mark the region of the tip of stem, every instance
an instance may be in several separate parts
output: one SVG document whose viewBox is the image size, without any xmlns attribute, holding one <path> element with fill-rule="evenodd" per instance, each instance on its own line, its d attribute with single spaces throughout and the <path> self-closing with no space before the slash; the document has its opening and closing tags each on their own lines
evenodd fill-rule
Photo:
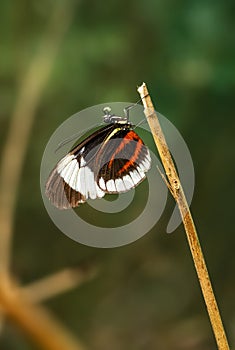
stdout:
<svg viewBox="0 0 235 350">
<path fill-rule="evenodd" d="M 148 92 L 147 87 L 145 82 L 143 82 L 142 85 L 137 88 L 137 90 L 141 97 L 142 98 L 148 95 Z"/>
<path fill-rule="evenodd" d="M 137 88 L 138 93 L 140 89 L 141 91 L 145 86 L 146 88 L 146 85 L 144 81 L 140 86 L 137 87 Z"/>
</svg>

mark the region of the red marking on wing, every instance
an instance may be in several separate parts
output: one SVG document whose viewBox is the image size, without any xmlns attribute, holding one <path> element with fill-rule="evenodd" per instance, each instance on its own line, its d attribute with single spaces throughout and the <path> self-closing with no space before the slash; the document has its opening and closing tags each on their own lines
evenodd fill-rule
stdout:
<svg viewBox="0 0 235 350">
<path fill-rule="evenodd" d="M 134 153 L 133 155 L 128 162 L 126 162 L 124 166 L 120 169 L 118 173 L 119 175 L 125 171 L 131 166 L 132 166 L 138 157 L 139 154 L 143 145 L 143 143 L 141 139 L 139 137 L 138 140 L 136 144 L 136 148 Z"/>
<path fill-rule="evenodd" d="M 112 156 L 112 157 L 109 162 L 108 167 L 111 168 L 116 155 L 130 142 L 133 141 L 137 141 L 136 143 L 136 147 L 133 155 L 132 156 L 126 164 L 119 170 L 118 174 L 120 174 L 131 166 L 135 161 L 137 159 L 141 149 L 143 142 L 135 132 L 131 130 L 132 131 L 129 131 L 123 139 L 119 146 L 116 150 Z"/>
</svg>

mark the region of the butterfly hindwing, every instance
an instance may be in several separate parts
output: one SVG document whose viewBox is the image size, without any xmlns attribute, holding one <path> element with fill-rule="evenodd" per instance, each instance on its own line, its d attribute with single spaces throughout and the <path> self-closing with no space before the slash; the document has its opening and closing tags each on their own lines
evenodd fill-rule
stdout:
<svg viewBox="0 0 235 350">
<path fill-rule="evenodd" d="M 119 129 L 117 126 L 116 133 L 112 134 L 110 138 L 107 138 L 102 147 L 102 150 L 98 154 L 96 158 L 99 170 L 97 176 L 97 182 L 102 191 L 106 193 L 120 193 L 125 192 L 137 186 L 140 182 L 144 180 L 146 176 L 145 174 L 150 168 L 151 164 L 151 160 L 148 148 L 144 144 L 142 140 L 131 128 L 128 123 L 126 126 Z"/>
</svg>

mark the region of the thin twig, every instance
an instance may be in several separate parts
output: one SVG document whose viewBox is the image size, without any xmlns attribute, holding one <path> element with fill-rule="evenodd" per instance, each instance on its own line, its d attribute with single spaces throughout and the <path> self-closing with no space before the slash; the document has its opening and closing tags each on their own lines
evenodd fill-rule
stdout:
<svg viewBox="0 0 235 350">
<path fill-rule="evenodd" d="M 73 288 L 76 288 L 85 282 L 96 276 L 97 270 L 93 269 L 86 270 L 78 268 L 67 268 L 48 276 L 44 277 L 37 281 L 33 282 L 26 286 L 21 288 L 21 292 L 24 297 L 28 300 L 33 303 L 39 303 L 54 297 L 60 294 L 68 291 Z"/>
<path fill-rule="evenodd" d="M 156 113 L 145 83 L 144 83 L 137 89 L 142 99 L 144 107 L 144 112 L 148 122 L 155 142 L 172 191 L 171 191 L 174 198 L 178 205 L 181 215 L 194 263 L 205 302 L 217 344 L 219 350 L 229 350 L 229 347 L 222 321 L 219 311 L 206 265 L 196 230 L 188 204 L 173 161 Z"/>
<path fill-rule="evenodd" d="M 158 165 L 157 167 L 157 171 L 158 169 L 159 173 L 161 176 L 166 185 L 170 192 L 171 192 L 172 196 L 174 196 L 173 190 L 172 190 L 171 186 L 167 180 L 165 176 L 166 175 L 162 173 Z"/>
</svg>

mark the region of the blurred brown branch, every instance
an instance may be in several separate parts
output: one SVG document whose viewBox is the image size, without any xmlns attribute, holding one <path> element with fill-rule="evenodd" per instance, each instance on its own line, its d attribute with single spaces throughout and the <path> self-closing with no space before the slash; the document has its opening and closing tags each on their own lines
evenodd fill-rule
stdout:
<svg viewBox="0 0 235 350">
<path fill-rule="evenodd" d="M 13 231 L 15 207 L 22 168 L 36 110 L 40 101 L 41 95 L 50 75 L 56 56 L 62 40 L 71 22 L 74 11 L 73 1 L 66 2 L 58 1 L 53 10 L 43 39 L 37 53 L 30 63 L 27 71 L 20 85 L 19 93 L 10 123 L 8 134 L 3 152 L 2 159 L 0 166 L 0 221 L 1 228 L 0 237 L 0 301 L 1 311 L 13 321 L 39 344 L 45 349 L 52 350 L 82 350 L 84 348 L 74 336 L 67 330 L 43 307 L 33 305 L 29 297 L 13 282 L 14 278 L 11 275 L 10 267 L 11 259 L 11 242 Z M 54 276 L 54 282 L 60 280 L 60 283 L 66 282 L 66 289 L 71 288 L 86 279 L 85 276 L 78 278 L 74 272 L 68 279 L 69 271 L 63 271 Z M 62 291 L 59 288 L 52 290 L 53 276 L 51 279 L 44 281 L 44 292 L 42 281 L 34 285 L 34 291 L 38 291 L 38 299 L 45 297 L 49 295 L 49 290 L 51 295 Z M 46 283 L 48 291 L 46 292 Z"/>
<path fill-rule="evenodd" d="M 34 116 L 42 94 L 51 72 L 55 58 L 65 33 L 71 21 L 73 11 L 73 7 L 70 2 L 65 2 L 58 1 L 53 11 L 45 34 L 37 53 L 28 68 L 21 83 L 18 97 L 9 128 L 8 134 L 3 152 L 0 170 L 0 221 L 1 225 L 0 244 L 0 273 L 8 273 L 10 266 L 10 252 L 11 238 L 13 230 L 14 217 L 14 213 L 19 183 L 25 155 L 33 123 Z"/>
<path fill-rule="evenodd" d="M 79 268 L 68 268 L 60 271 L 51 275 L 45 277 L 35 282 L 33 282 L 26 286 L 21 288 L 21 292 L 24 297 L 34 303 L 38 303 L 44 301 L 57 295 L 65 292 L 82 284 L 96 276 L 97 270 L 93 269 L 86 270 Z"/>
<path fill-rule="evenodd" d="M 6 280 L 1 279 L 0 288 L 0 302 L 4 312 L 7 317 L 11 318 L 27 335 L 31 336 L 34 341 L 44 349 L 53 350 L 84 350 L 84 346 L 81 345 L 77 338 L 75 338 L 45 307 L 34 305 L 26 299 L 20 289 L 15 285 Z"/>
</svg>

